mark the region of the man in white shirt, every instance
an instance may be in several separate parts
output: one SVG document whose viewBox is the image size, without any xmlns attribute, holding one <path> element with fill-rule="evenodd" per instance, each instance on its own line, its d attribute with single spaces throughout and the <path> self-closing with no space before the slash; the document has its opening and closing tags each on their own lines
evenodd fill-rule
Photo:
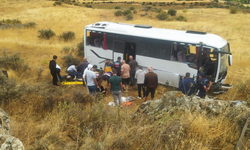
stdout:
<svg viewBox="0 0 250 150">
<path fill-rule="evenodd" d="M 135 75 L 135 79 L 137 79 L 137 83 L 138 93 L 138 98 L 141 99 L 141 88 L 143 92 L 143 99 L 145 96 L 145 91 L 144 84 L 145 74 L 146 74 L 144 70 L 143 71 L 142 66 L 139 66 L 139 68 L 136 72 Z"/>
<path fill-rule="evenodd" d="M 69 75 L 73 78 L 77 77 L 75 78 L 81 78 L 81 75 L 78 71 L 77 73 L 77 69 L 78 65 L 72 65 L 67 68 L 67 73 L 69 73 Z"/>
<path fill-rule="evenodd" d="M 99 87 L 96 79 L 96 75 L 95 70 L 96 72 L 97 66 L 95 65 L 93 65 L 92 69 L 85 72 L 85 80 L 88 88 L 89 94 L 91 94 L 95 95 L 97 89 L 99 89 Z"/>
</svg>

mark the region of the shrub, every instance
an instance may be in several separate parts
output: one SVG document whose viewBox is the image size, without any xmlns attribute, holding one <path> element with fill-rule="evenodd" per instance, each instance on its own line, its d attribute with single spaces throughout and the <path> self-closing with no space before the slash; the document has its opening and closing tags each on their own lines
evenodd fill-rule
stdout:
<svg viewBox="0 0 250 150">
<path fill-rule="evenodd" d="M 83 41 L 77 44 L 77 55 L 80 56 L 84 56 L 84 42 Z"/>
<path fill-rule="evenodd" d="M 68 32 L 63 32 L 59 37 L 59 38 L 64 40 L 65 42 L 70 41 L 74 39 L 75 39 L 75 33 L 71 31 L 66 31 Z"/>
<path fill-rule="evenodd" d="M 27 63 L 26 64 L 25 60 L 20 57 L 20 54 L 22 53 L 16 53 L 10 56 L 9 57 L 5 51 L 3 52 L 3 56 L 0 57 L 0 67 L 7 69 L 11 69 L 18 72 L 19 73 L 24 73 L 27 69 L 28 71 L 29 67 Z"/>
<path fill-rule="evenodd" d="M 137 10 L 133 10 L 133 14 L 136 14 L 137 12 Z"/>
<path fill-rule="evenodd" d="M 231 8 L 230 9 L 230 13 L 232 14 L 236 14 L 237 13 L 237 9 L 233 7 Z"/>
<path fill-rule="evenodd" d="M 129 14 L 125 16 L 125 18 L 128 22 L 128 20 L 133 20 L 133 14 Z"/>
<path fill-rule="evenodd" d="M 59 1 L 55 1 L 57 2 L 54 2 L 53 6 L 54 4 L 54 6 L 58 5 L 62 5 L 63 4 Z"/>
<path fill-rule="evenodd" d="M 36 24 L 35 22 L 29 22 L 22 25 L 26 28 L 33 28 L 37 25 Z"/>
<path fill-rule="evenodd" d="M 175 16 L 177 11 L 173 9 L 169 9 L 168 12 L 169 15 L 174 16 Z"/>
<path fill-rule="evenodd" d="M 65 56 L 61 59 L 64 61 L 64 66 L 67 67 L 70 65 L 74 64 L 78 64 L 81 62 L 71 54 Z"/>
<path fill-rule="evenodd" d="M 179 17 L 178 15 L 175 19 L 178 21 L 187 21 L 187 18 L 181 15 Z"/>
<path fill-rule="evenodd" d="M 121 7 L 119 6 L 115 6 L 115 9 L 121 9 Z"/>
<path fill-rule="evenodd" d="M 123 15 L 125 16 L 132 13 L 131 12 L 131 11 L 132 10 L 128 9 L 123 11 Z"/>
<path fill-rule="evenodd" d="M 166 20 L 168 17 L 168 13 L 164 12 L 162 12 L 160 13 L 156 16 L 159 20 Z"/>
<path fill-rule="evenodd" d="M 55 36 L 55 33 L 50 29 L 45 29 L 47 30 L 41 29 L 43 30 L 39 30 L 38 33 L 39 33 L 38 38 L 45 39 L 49 39 L 54 36 Z"/>
<path fill-rule="evenodd" d="M 123 14 L 124 13 L 120 10 L 119 10 L 114 13 L 116 17 L 117 16 L 122 16 Z"/>
<path fill-rule="evenodd" d="M 92 5 L 87 5 L 89 4 L 85 5 L 85 7 L 89 8 L 93 8 Z"/>
<path fill-rule="evenodd" d="M 133 10 L 134 10 L 134 7 L 131 7 L 128 9 Z"/>
</svg>

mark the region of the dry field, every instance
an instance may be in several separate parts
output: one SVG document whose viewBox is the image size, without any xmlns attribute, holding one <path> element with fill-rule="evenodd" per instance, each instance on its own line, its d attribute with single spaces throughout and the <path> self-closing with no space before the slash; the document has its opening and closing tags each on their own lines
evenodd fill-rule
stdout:
<svg viewBox="0 0 250 150">
<path fill-rule="evenodd" d="M 219 35 L 228 41 L 230 44 L 233 55 L 233 66 L 229 67 L 227 82 L 236 85 L 249 79 L 250 67 L 249 63 L 250 53 L 250 14 L 244 14 L 240 12 L 231 15 L 228 9 L 211 8 L 209 9 L 197 9 L 177 10 L 177 14 L 185 16 L 188 22 L 168 21 L 160 21 L 156 19 L 156 14 L 150 11 L 146 17 L 140 17 L 140 11 L 134 15 L 133 21 L 127 21 L 122 17 L 115 17 L 114 14 L 115 9 L 95 9 L 63 4 L 64 5 L 54 7 L 52 1 L 40 0 L 0 0 L 0 20 L 5 19 L 17 19 L 23 22 L 34 22 L 38 25 L 32 29 L 10 29 L 0 30 L 0 55 L 5 50 L 9 55 L 21 51 L 21 57 L 26 59 L 31 69 L 26 76 L 19 76 L 13 71 L 9 70 L 10 78 L 16 78 L 18 82 L 25 82 L 33 85 L 40 84 L 49 85 L 51 80 L 48 67 L 48 63 L 54 54 L 59 56 L 58 63 L 62 64 L 61 58 L 65 55 L 59 52 L 66 46 L 74 47 L 82 41 L 84 28 L 85 25 L 101 21 L 122 22 L 126 23 L 151 25 L 158 28 L 165 28 L 183 30 L 194 30 L 212 33 Z M 110 128 L 115 128 L 114 124 L 109 123 L 105 123 L 105 127 L 96 131 L 92 136 L 91 131 L 86 131 L 88 134 L 82 136 L 83 143 L 78 143 L 79 131 L 81 124 L 77 124 L 77 119 L 81 119 L 82 115 L 72 116 L 65 115 L 65 113 L 73 113 L 75 108 L 87 114 L 86 121 L 92 121 L 95 119 L 88 116 L 98 114 L 104 121 L 106 116 L 99 115 L 94 109 L 99 109 L 107 115 L 117 114 L 116 110 L 105 110 L 105 106 L 101 104 L 97 104 L 87 107 L 84 111 L 73 103 L 68 106 L 60 105 L 65 111 L 61 110 L 57 112 L 47 113 L 41 111 L 41 115 L 33 112 L 37 111 L 32 107 L 36 104 L 41 105 L 33 99 L 42 100 L 44 97 L 36 97 L 34 92 L 29 98 L 35 98 L 26 101 L 34 101 L 34 104 L 22 105 L 28 108 L 18 108 L 18 103 L 11 104 L 6 109 L 12 121 L 13 134 L 22 140 L 28 150 L 38 148 L 39 143 L 44 150 L 46 146 L 50 149 L 76 149 L 80 147 L 74 146 L 79 144 L 81 148 L 89 149 L 120 149 L 116 146 L 112 147 L 112 141 L 128 144 L 130 141 L 122 142 L 116 139 L 120 136 L 125 139 L 130 139 L 129 135 L 123 132 L 135 132 L 135 135 L 142 138 L 141 142 L 137 141 L 142 148 L 148 148 L 142 142 L 147 142 L 147 136 L 152 135 L 144 128 L 154 129 L 152 125 L 147 125 L 139 129 L 148 133 L 140 136 L 136 131 L 129 119 L 130 115 L 136 110 L 136 106 L 124 111 L 123 109 L 121 113 L 124 125 L 119 124 L 119 131 L 113 130 L 109 132 Z M 190 133 L 185 142 L 196 143 L 190 149 L 194 148 L 203 149 L 215 149 L 216 142 L 211 144 L 212 139 L 221 139 L 218 149 L 223 149 L 233 148 L 233 145 L 224 146 L 231 142 L 225 137 L 230 137 L 230 140 L 235 140 L 237 130 L 233 128 L 234 124 L 227 120 L 218 118 L 212 121 L 204 116 L 198 116 L 187 115 L 185 120 L 190 122 L 195 119 L 189 131 Z M 73 31 L 76 35 L 76 39 L 70 42 L 64 42 L 55 37 L 49 40 L 42 40 L 37 37 L 39 29 L 47 29 L 50 28 L 58 35 L 66 31 Z M 233 88 L 225 94 L 219 97 L 228 100 L 247 99 L 238 93 L 237 88 Z M 62 88 L 61 93 L 66 92 L 66 97 L 70 97 L 70 94 L 77 90 L 82 91 L 82 86 L 73 87 Z M 39 81 L 35 71 L 40 68 L 45 68 Z M 156 97 L 160 97 L 167 89 L 161 86 Z M 109 96 L 104 98 L 104 105 L 112 98 Z M 67 135 L 69 131 L 74 131 L 73 138 Z M 186 147 L 175 147 L 171 144 L 173 150 Z M 130 149 L 141 149 L 133 145 Z M 101 136 L 97 138 L 96 132 L 100 132 Z M 116 123 L 110 116 L 107 119 Z M 59 88 L 53 92 L 60 93 Z M 147 146 L 151 149 L 158 148 Z M 65 117 L 71 119 L 66 121 Z M 206 133 L 201 132 L 206 129 Z M 94 146 L 99 144 L 98 148 Z M 135 0 L 140 2 L 143 0 Z M 16 110 L 11 109 L 12 107 Z"/>
</svg>

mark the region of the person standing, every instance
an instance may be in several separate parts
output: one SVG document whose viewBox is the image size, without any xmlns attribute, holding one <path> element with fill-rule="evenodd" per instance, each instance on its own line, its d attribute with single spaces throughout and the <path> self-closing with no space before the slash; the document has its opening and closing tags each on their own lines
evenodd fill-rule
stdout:
<svg viewBox="0 0 250 150">
<path fill-rule="evenodd" d="M 114 69 L 118 70 L 117 71 L 117 75 L 120 76 L 121 70 L 121 65 L 122 65 L 121 61 L 121 57 L 118 57 L 117 60 L 114 65 Z"/>
<path fill-rule="evenodd" d="M 145 71 L 143 71 L 141 66 L 138 67 L 140 68 L 136 71 L 135 75 L 135 79 L 137 79 L 137 83 L 138 93 L 138 98 L 141 99 L 141 88 L 143 92 L 143 99 L 145 96 L 145 92 L 144 83 L 145 75 Z"/>
<path fill-rule="evenodd" d="M 124 86 L 125 90 L 127 86 L 129 84 L 130 74 L 130 67 L 127 63 L 126 65 L 126 61 L 124 59 L 122 62 L 121 70 L 121 74 L 122 82 Z"/>
<path fill-rule="evenodd" d="M 204 99 L 207 93 L 211 87 L 212 83 L 210 80 L 205 77 L 205 73 L 200 73 L 199 75 L 199 79 L 198 84 L 199 84 L 198 88 L 199 90 L 199 94 L 198 92 L 199 97 Z"/>
<path fill-rule="evenodd" d="M 60 74 L 61 68 L 57 63 L 56 65 L 56 72 L 58 77 L 60 81 L 61 82 L 62 82 L 62 78 Z"/>
<path fill-rule="evenodd" d="M 82 76 L 83 76 L 85 69 L 88 67 L 89 63 L 90 62 L 88 62 L 86 57 L 84 57 L 83 60 L 83 62 L 79 65 L 78 70 L 81 75 Z M 83 80 L 83 86 L 86 86 L 84 81 L 84 77 Z"/>
<path fill-rule="evenodd" d="M 97 89 L 99 89 L 99 87 L 96 79 L 96 75 L 95 71 L 97 70 L 97 65 L 93 65 L 92 69 L 91 70 L 87 70 L 85 73 L 85 80 L 88 88 L 89 94 L 91 94 L 95 95 Z"/>
<path fill-rule="evenodd" d="M 108 72 L 112 72 L 113 66 L 113 65 L 108 58 L 107 60 L 106 58 L 106 62 L 104 66 L 104 73 Z"/>
<path fill-rule="evenodd" d="M 123 92 L 123 88 L 122 81 L 121 77 L 117 76 L 117 70 L 115 69 L 113 69 L 113 75 L 109 80 L 109 90 L 112 95 L 114 99 L 114 102 L 117 106 L 117 97 L 119 101 L 119 105 L 121 105 L 121 93 Z"/>
<path fill-rule="evenodd" d="M 190 74 L 191 73 L 187 72 L 184 79 L 181 81 L 180 80 L 179 88 L 182 92 L 184 94 L 189 96 L 193 94 L 194 93 L 196 88 L 196 84 L 193 79 L 190 78 Z"/>
<path fill-rule="evenodd" d="M 79 66 L 78 68 L 78 72 L 81 73 L 81 77 L 83 75 L 84 71 L 88 66 L 89 62 L 88 62 L 86 57 L 84 57 L 82 62 Z"/>
<path fill-rule="evenodd" d="M 145 102 L 146 100 L 147 102 L 147 98 L 149 94 L 150 92 L 151 94 L 151 96 L 152 100 L 154 98 L 155 90 L 157 89 L 158 83 L 158 78 L 157 74 L 152 71 L 153 70 L 152 66 L 148 66 L 148 72 L 145 76 L 144 85 L 146 88 Z"/>
<path fill-rule="evenodd" d="M 134 60 L 132 55 L 130 55 L 129 58 L 130 62 L 129 60 L 129 65 L 131 69 L 130 72 L 130 78 L 131 86 L 134 86 L 135 84 L 135 76 L 136 68 L 138 64 L 136 60 Z"/>
<path fill-rule="evenodd" d="M 57 83 L 58 80 L 57 79 L 56 64 L 57 57 L 58 56 L 54 55 L 52 60 L 51 60 L 49 64 L 50 72 L 53 78 L 53 85 L 58 86 L 59 86 Z"/>
</svg>

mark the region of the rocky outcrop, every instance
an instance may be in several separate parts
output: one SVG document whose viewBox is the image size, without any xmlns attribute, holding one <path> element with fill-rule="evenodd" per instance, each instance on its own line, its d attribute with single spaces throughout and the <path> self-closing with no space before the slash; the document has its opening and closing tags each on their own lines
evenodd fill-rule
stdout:
<svg viewBox="0 0 250 150">
<path fill-rule="evenodd" d="M 150 100 L 146 102 L 142 103 L 135 114 L 135 117 L 141 114 L 145 114 L 149 115 L 153 114 L 154 118 L 155 119 L 159 119 L 165 112 L 172 113 L 179 111 L 187 113 L 188 112 L 194 113 L 192 112 L 204 113 L 208 115 L 218 115 L 223 113 L 225 115 L 229 117 L 236 117 L 237 115 L 237 119 L 244 121 L 250 114 L 250 108 L 242 104 L 246 103 L 242 101 L 229 101 L 219 100 L 212 98 L 201 99 L 200 97 L 194 96 L 186 96 L 181 93 L 182 92 L 176 91 L 171 91 L 166 93 L 161 97 L 162 98 L 152 101 Z"/>
<path fill-rule="evenodd" d="M 1 144 L 0 150 L 24 150 L 24 147 L 22 143 L 19 139 L 12 136 L 11 137 L 10 130 L 9 122 L 10 122 L 8 115 L 5 111 L 0 108 L 0 146 Z"/>
</svg>

